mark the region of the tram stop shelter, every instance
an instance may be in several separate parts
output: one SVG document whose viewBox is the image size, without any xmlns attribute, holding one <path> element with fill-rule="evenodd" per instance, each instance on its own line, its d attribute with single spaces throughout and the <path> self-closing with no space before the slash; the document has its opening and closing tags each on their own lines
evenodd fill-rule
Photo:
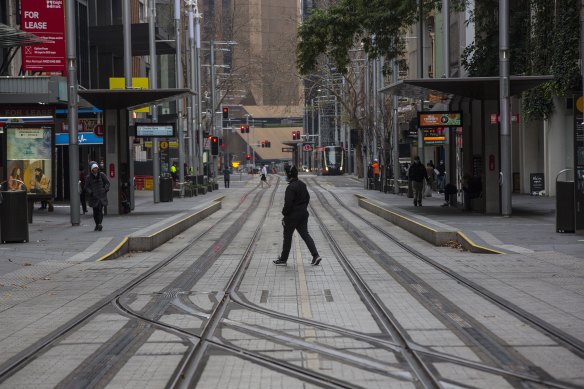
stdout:
<svg viewBox="0 0 584 389">
<path fill-rule="evenodd" d="M 441 98 L 449 111 L 462 111 L 463 124 L 461 128 L 449 128 L 445 130 L 446 134 L 445 156 L 447 168 L 447 180 L 459 186 L 463 174 L 469 174 L 482 180 L 482 192 L 472 203 L 472 209 L 477 212 L 500 214 L 501 209 L 499 177 L 501 156 L 500 150 L 499 99 L 500 77 L 470 77 L 462 78 L 413 79 L 398 81 L 379 90 L 378 92 L 425 101 L 429 95 Z M 510 76 L 510 96 L 518 95 L 545 82 L 552 80 L 554 76 Z M 453 178 L 457 178 L 457 183 L 453 182 Z"/>
<path fill-rule="evenodd" d="M 149 105 L 159 104 L 166 101 L 174 100 L 193 93 L 190 89 L 182 89 L 170 88 L 166 89 L 145 90 L 141 89 L 111 90 L 107 89 L 82 90 L 78 91 L 79 96 L 104 112 L 104 139 L 106 162 L 106 172 L 111 184 L 108 199 L 110 203 L 108 207 L 108 214 L 119 214 L 124 213 L 122 201 L 124 196 L 122 192 L 124 187 L 129 188 L 129 198 L 133 199 L 133 163 L 131 149 L 132 145 L 130 140 L 133 135 L 130 130 L 129 121 L 130 110 Z"/>
</svg>

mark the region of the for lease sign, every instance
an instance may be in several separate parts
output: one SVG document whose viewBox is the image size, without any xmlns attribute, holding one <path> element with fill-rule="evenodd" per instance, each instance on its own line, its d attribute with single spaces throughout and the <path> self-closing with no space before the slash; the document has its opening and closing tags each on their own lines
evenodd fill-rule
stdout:
<svg viewBox="0 0 584 389">
<path fill-rule="evenodd" d="M 22 55 L 23 69 L 30 71 L 55 72 L 66 72 L 66 64 L 65 24 L 64 15 L 64 0 L 21 0 L 21 29 L 49 41 L 50 42 L 32 46 L 22 46 Z"/>
</svg>

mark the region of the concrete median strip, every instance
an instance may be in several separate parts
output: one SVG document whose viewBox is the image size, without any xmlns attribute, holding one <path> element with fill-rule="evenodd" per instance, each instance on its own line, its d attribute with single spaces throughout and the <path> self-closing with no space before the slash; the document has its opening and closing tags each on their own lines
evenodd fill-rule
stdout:
<svg viewBox="0 0 584 389">
<path fill-rule="evenodd" d="M 207 217 L 221 209 L 223 196 L 213 200 L 210 205 L 199 211 L 189 214 L 175 222 L 155 232 L 148 235 L 143 235 L 139 232 L 137 232 L 125 237 L 113 250 L 96 260 L 96 262 L 110 259 L 114 259 L 133 251 L 152 251 L 163 244 Z"/>
<path fill-rule="evenodd" d="M 465 249 L 474 253 L 497 254 L 504 254 L 502 252 L 478 245 L 468 238 L 463 232 L 447 226 L 431 227 L 416 220 L 416 216 L 402 210 L 393 210 L 385 208 L 372 202 L 365 197 L 360 195 L 354 195 L 357 197 L 359 206 L 364 209 L 396 225 L 428 242 L 437 246 L 442 246 L 451 241 L 457 242 Z"/>
</svg>

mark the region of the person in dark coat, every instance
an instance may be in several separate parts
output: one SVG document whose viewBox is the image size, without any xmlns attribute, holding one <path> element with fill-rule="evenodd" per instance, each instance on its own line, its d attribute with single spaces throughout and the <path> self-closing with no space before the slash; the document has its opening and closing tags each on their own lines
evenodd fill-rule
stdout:
<svg viewBox="0 0 584 389">
<path fill-rule="evenodd" d="M 419 156 L 416 156 L 413 163 L 410 168 L 409 173 L 409 178 L 411 181 L 414 194 L 414 206 L 422 206 L 423 191 L 424 185 L 424 180 L 428 180 L 426 168 L 424 166 L 421 162 Z"/>
<path fill-rule="evenodd" d="M 91 161 L 90 168 L 91 173 L 86 178 L 85 190 L 88 196 L 88 202 L 93 211 L 93 216 L 95 223 L 95 227 L 94 231 L 101 231 L 102 229 L 103 211 L 104 207 L 108 205 L 107 192 L 109 191 L 110 185 L 108 178 L 104 173 L 99 171 L 99 167 L 97 163 Z"/>
<path fill-rule="evenodd" d="M 224 176 L 224 182 L 225 188 L 229 188 L 230 186 L 230 178 L 231 172 L 227 166 L 225 166 L 225 168 L 223 172 Z"/>
<path fill-rule="evenodd" d="M 310 200 L 310 196 L 305 184 L 298 179 L 298 169 L 293 165 L 287 173 L 288 181 L 288 185 L 285 192 L 285 203 L 282 211 L 283 217 L 282 224 L 284 228 L 283 233 L 283 246 L 281 254 L 278 259 L 272 262 L 278 266 L 286 266 L 291 247 L 293 234 L 296 229 L 306 244 L 312 256 L 311 265 L 318 266 L 322 259 L 318 253 L 317 249 L 313 240 L 308 231 L 307 225 L 309 216 L 307 208 Z"/>
</svg>

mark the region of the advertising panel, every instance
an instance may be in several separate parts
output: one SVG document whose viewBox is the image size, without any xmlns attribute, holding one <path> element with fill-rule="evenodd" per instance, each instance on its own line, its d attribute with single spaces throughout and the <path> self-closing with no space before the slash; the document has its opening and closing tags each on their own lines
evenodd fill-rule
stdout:
<svg viewBox="0 0 584 389">
<path fill-rule="evenodd" d="M 57 72 L 65 73 L 66 69 L 65 15 L 64 14 L 64 0 L 21 0 L 21 29 L 48 41 L 42 44 L 22 47 L 22 68 L 26 71 Z"/>
<path fill-rule="evenodd" d="M 51 138 L 51 127 L 7 127 L 7 157 L 8 177 L 20 181 L 9 181 L 9 189 L 18 189 L 22 187 L 21 180 L 24 184 L 28 191 L 33 193 L 50 194 L 51 190 L 52 169 L 51 168 L 51 153 L 52 149 Z"/>
<path fill-rule="evenodd" d="M 418 119 L 419 127 L 423 128 L 426 127 L 458 127 L 462 126 L 462 112 L 418 112 Z"/>
<path fill-rule="evenodd" d="M 424 144 L 429 145 L 442 145 L 446 144 L 445 127 L 436 127 L 434 128 L 423 128 L 423 136 Z"/>
</svg>

